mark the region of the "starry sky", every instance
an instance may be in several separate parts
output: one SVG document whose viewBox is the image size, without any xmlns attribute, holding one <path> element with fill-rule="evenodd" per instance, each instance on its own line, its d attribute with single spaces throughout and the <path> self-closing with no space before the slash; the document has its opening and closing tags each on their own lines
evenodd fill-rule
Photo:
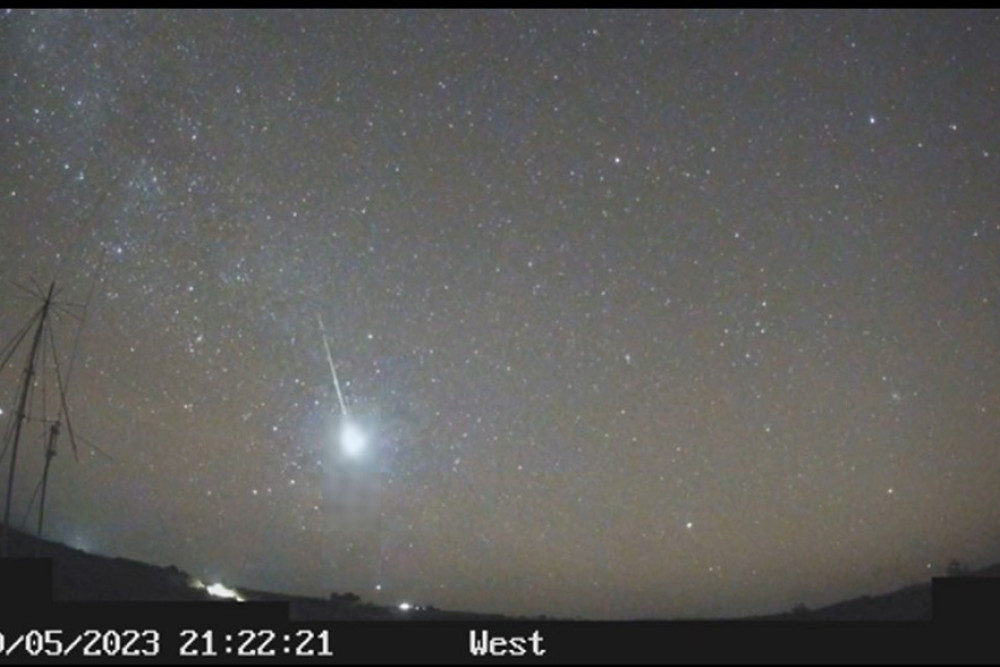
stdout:
<svg viewBox="0 0 1000 667">
<path fill-rule="evenodd" d="M 233 585 L 320 596 L 350 591 L 380 605 L 407 601 L 451 609 L 600 619 L 722 617 L 817 606 L 930 579 L 953 558 L 978 567 L 1000 558 L 1000 14 L 986 11 L 5 11 L 0 14 L 0 338 L 5 344 L 28 322 L 52 280 L 58 293 L 49 351 L 35 393 L 19 456 L 12 517 L 25 517 L 42 468 L 44 416 L 55 417 L 55 358 L 65 374 L 87 294 L 91 294 L 67 392 L 80 462 L 63 432 L 50 478 L 45 534 L 83 549 L 168 565 Z M 340 411 L 317 320 L 322 317 L 350 418 L 368 442 L 354 457 L 339 449 Z M 29 338 L 0 375 L 4 430 L 10 425 Z"/>
</svg>

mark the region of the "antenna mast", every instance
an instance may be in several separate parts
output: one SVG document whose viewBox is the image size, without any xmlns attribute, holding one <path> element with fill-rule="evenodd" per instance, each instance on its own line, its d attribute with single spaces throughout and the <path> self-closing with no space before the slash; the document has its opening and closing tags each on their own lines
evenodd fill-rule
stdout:
<svg viewBox="0 0 1000 667">
<path fill-rule="evenodd" d="M 12 496 L 19 443 L 23 423 L 26 418 L 25 412 L 29 391 L 32 385 L 35 369 L 35 360 L 42 337 L 42 333 L 52 301 L 55 283 L 52 282 L 42 307 L 40 319 L 35 333 L 30 352 L 27 359 L 22 389 L 16 414 L 12 452 L 6 497 L 3 527 L 0 536 L 0 556 L 8 557 L 8 537 Z"/>
<path fill-rule="evenodd" d="M 52 425 L 50 431 L 50 435 L 47 448 L 41 490 L 41 496 L 39 510 L 37 536 L 42 537 L 45 503 L 49 470 L 52 459 L 56 454 L 56 441 L 58 437 L 60 429 L 60 421 L 56 420 Z"/>
</svg>

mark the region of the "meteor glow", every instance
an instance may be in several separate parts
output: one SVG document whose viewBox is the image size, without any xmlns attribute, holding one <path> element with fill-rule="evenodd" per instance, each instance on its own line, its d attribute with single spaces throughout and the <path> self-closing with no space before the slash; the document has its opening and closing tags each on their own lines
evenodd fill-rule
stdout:
<svg viewBox="0 0 1000 667">
<path fill-rule="evenodd" d="M 340 386 L 328 339 L 322 318 L 318 314 L 317 319 L 320 329 L 327 361 L 331 372 L 332 380 L 340 408 L 341 419 L 338 437 L 341 452 L 349 458 L 353 459 L 362 455 L 367 448 L 368 440 L 368 435 L 362 427 L 350 418 L 347 406 Z"/>
<path fill-rule="evenodd" d="M 340 428 L 340 446 L 343 453 L 350 458 L 355 458 L 361 455 L 367 449 L 367 435 L 363 429 L 356 423 L 348 418 L 345 418 L 342 422 Z"/>
</svg>

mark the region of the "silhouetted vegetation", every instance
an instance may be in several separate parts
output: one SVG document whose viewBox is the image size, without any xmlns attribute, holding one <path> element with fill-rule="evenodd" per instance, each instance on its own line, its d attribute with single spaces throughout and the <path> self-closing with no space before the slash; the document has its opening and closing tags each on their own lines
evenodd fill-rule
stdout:
<svg viewBox="0 0 1000 667">
<path fill-rule="evenodd" d="M 970 568 L 964 563 L 956 559 L 952 559 L 948 564 L 946 569 L 946 573 L 948 577 L 967 576 L 970 572 Z"/>
<path fill-rule="evenodd" d="M 360 602 L 360 596 L 352 592 L 344 593 L 343 594 L 334 592 L 330 594 L 330 601 L 333 603 L 344 606 L 353 606 Z"/>
</svg>

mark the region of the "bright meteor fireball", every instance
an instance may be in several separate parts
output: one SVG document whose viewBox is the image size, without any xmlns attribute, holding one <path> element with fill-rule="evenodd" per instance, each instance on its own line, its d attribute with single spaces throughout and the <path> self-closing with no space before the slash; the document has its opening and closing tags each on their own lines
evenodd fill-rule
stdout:
<svg viewBox="0 0 1000 667">
<path fill-rule="evenodd" d="M 340 424 L 339 435 L 339 442 L 342 453 L 350 458 L 356 458 L 364 452 L 367 446 L 368 438 L 367 434 L 362 427 L 348 417 L 344 417 Z"/>
<path fill-rule="evenodd" d="M 364 429 L 350 417 L 339 382 L 322 319 L 318 314 L 317 319 L 323 340 L 326 356 L 330 369 L 333 383 L 341 410 L 341 417 L 338 438 L 341 452 L 350 459 L 355 459 L 361 456 L 367 448 L 368 440 L 368 435 Z"/>
</svg>

